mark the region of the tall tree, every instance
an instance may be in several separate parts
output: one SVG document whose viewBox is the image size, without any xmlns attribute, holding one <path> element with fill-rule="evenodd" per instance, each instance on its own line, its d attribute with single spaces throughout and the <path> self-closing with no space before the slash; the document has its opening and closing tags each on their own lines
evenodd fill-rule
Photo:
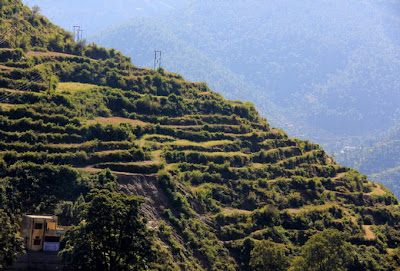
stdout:
<svg viewBox="0 0 400 271">
<path fill-rule="evenodd" d="M 286 255 L 287 248 L 283 245 L 274 243 L 268 240 L 261 240 L 263 241 L 256 242 L 252 251 L 251 252 L 250 267 L 255 271 L 282 271 L 287 270 L 288 264 L 289 266 L 288 259 Z"/>
<path fill-rule="evenodd" d="M 22 238 L 18 234 L 18 227 L 16 221 L 15 216 L 11 214 L 15 210 L 11 210 L 8 205 L 7 198 L 5 194 L 6 188 L 2 180 L 0 179 L 0 237 L 0 270 L 5 265 L 9 265 L 13 263 L 16 259 L 18 254 L 23 254 L 23 245 Z M 1 168 L 1 159 L 0 161 L 0 170 Z"/>
<path fill-rule="evenodd" d="M 156 255 L 152 248 L 153 242 L 153 236 L 146 228 L 146 222 L 140 210 L 141 201 L 139 198 L 107 190 L 96 190 L 89 193 L 87 202 L 82 216 L 83 222 L 79 225 L 68 231 L 63 241 L 64 249 L 60 252 L 64 263 L 78 270 L 144 270 L 148 268 L 155 259 Z"/>
<path fill-rule="evenodd" d="M 38 5 L 34 5 L 32 8 L 32 13 L 33 15 L 40 14 L 41 9 L 40 8 Z"/>
<path fill-rule="evenodd" d="M 347 267 L 351 262 L 353 258 L 352 255 L 353 248 L 351 244 L 346 241 L 347 235 L 335 229 L 328 229 L 315 234 L 301 248 L 301 256 L 295 258 L 289 271 L 341 271 L 347 270 Z"/>
</svg>

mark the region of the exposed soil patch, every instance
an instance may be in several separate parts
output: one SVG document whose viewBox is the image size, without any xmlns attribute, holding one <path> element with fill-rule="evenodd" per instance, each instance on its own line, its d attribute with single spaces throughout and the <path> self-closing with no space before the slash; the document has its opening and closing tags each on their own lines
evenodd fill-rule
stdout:
<svg viewBox="0 0 400 271">
<path fill-rule="evenodd" d="M 156 173 L 150 174 L 146 174 L 134 173 L 115 171 L 110 171 L 114 174 L 118 176 L 134 176 L 134 177 L 138 176 L 153 177 L 157 176 L 157 174 Z M 100 172 L 105 169 L 98 168 L 94 168 L 93 166 L 86 166 L 88 167 L 83 167 L 81 168 L 77 167 L 74 169 L 92 173 L 96 173 Z"/>
<path fill-rule="evenodd" d="M 251 214 L 251 211 L 239 209 L 229 208 L 225 208 L 222 213 L 227 216 L 230 215 L 235 214 L 233 213 L 238 213 Z"/>
<path fill-rule="evenodd" d="M 88 123 L 89 124 L 94 124 L 98 122 L 104 124 L 109 124 L 118 125 L 122 123 L 129 123 L 133 125 L 145 125 L 149 124 L 142 121 L 119 117 L 107 117 L 109 118 L 101 117 L 97 117 L 93 120 L 89 120 Z"/>
<path fill-rule="evenodd" d="M 44 57 L 43 56 L 57 57 L 55 56 L 70 57 L 78 57 L 75 55 L 67 54 L 63 53 L 53 52 L 44 52 L 30 51 L 25 54 L 29 57 L 32 56 Z"/>
<path fill-rule="evenodd" d="M 145 203 L 143 204 L 143 208 L 147 218 L 153 221 L 158 221 L 162 219 L 160 215 L 161 211 L 168 205 L 168 199 L 160 189 L 158 188 L 157 177 L 156 175 L 152 176 L 137 175 L 133 176 L 128 176 L 124 174 L 117 173 L 118 181 L 118 189 L 125 193 L 132 195 L 141 196 L 145 199 Z"/>
<path fill-rule="evenodd" d="M 15 104 L 12 104 L 0 103 L 0 107 L 4 109 L 9 109 L 18 105 Z"/>
<path fill-rule="evenodd" d="M 371 231 L 371 225 L 362 225 L 362 229 L 363 228 L 365 232 L 365 236 L 364 237 L 369 240 L 375 239 L 376 238 L 375 234 Z"/>
<path fill-rule="evenodd" d="M 0 65 L 0 69 L 5 70 L 13 70 L 14 68 L 2 65 Z"/>
<path fill-rule="evenodd" d="M 343 172 L 338 174 L 333 178 L 331 179 L 333 180 L 337 180 L 342 178 L 346 173 L 347 172 Z"/>
<path fill-rule="evenodd" d="M 386 193 L 382 188 L 380 184 L 376 184 L 377 186 L 373 188 L 372 187 L 372 191 L 366 194 L 369 195 L 378 195 L 380 196 L 386 194 Z"/>
</svg>

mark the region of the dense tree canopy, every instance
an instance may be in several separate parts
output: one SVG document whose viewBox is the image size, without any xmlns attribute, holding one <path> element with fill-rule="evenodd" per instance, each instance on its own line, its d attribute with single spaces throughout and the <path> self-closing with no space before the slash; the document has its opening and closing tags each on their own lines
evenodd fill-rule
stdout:
<svg viewBox="0 0 400 271">
<path fill-rule="evenodd" d="M 289 266 L 288 258 L 286 254 L 287 250 L 284 245 L 274 243 L 268 240 L 262 240 L 255 243 L 253 250 L 251 252 L 250 267 L 255 271 L 282 271 L 287 270 L 288 264 Z"/>
<path fill-rule="evenodd" d="M 18 228 L 11 220 L 8 214 L 0 208 L 0 223 L 1 227 L 0 228 L 0 269 L 5 265 L 13 263 L 17 257 L 17 255 L 23 252 L 22 239 L 18 234 Z"/>
<path fill-rule="evenodd" d="M 142 270 L 147 269 L 155 258 L 155 253 L 152 249 L 152 239 L 151 234 L 146 228 L 146 221 L 144 220 L 140 211 L 140 205 L 141 201 L 136 197 L 130 196 L 107 190 L 94 190 L 88 194 L 88 201 L 82 214 L 83 222 L 68 232 L 63 241 L 65 248 L 61 253 L 64 263 L 78 270 Z"/>
<path fill-rule="evenodd" d="M 300 250 L 301 252 L 301 256 L 295 258 L 290 269 L 292 271 L 346 271 L 353 258 L 353 248 L 351 244 L 346 241 L 346 235 L 334 229 L 327 229 L 312 236 Z"/>
</svg>

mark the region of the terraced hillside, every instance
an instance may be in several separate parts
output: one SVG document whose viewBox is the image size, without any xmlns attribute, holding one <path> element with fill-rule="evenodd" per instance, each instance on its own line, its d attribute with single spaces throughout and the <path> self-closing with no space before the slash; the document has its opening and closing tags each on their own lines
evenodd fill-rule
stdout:
<svg viewBox="0 0 400 271">
<path fill-rule="evenodd" d="M 116 184 L 121 192 L 144 196 L 145 201 L 142 208 L 148 219 L 148 227 L 154 230 L 168 260 L 161 270 L 248 270 L 253 248 L 262 239 L 285 245 L 289 258 L 300 255 L 302 246 L 314 234 L 328 228 L 334 228 L 346 233 L 346 238 L 354 247 L 354 254 L 349 268 L 353 270 L 395 270 L 397 264 L 394 249 L 400 245 L 400 211 L 397 199 L 384 186 L 370 182 L 356 171 L 338 165 L 316 144 L 288 137 L 283 131 L 270 127 L 265 119 L 261 119 L 253 104 L 226 100 L 203 83 L 186 82 L 181 76 L 161 70 L 139 69 L 130 63 L 130 59 L 113 50 L 73 43 L 69 34 L 54 27 L 58 37 L 55 47 L 50 46 L 53 40 L 45 35 L 39 47 L 32 36 L 26 35 L 28 45 L 24 48 L 11 42 L 0 50 L 0 173 L 1 183 L 0 211 L 8 216 L 10 225 L 16 225 L 22 213 L 56 213 L 63 224 L 77 224 L 79 206 L 87 192 L 104 184 L 106 179 L 113 179 L 110 172 L 117 176 Z M 29 21 L 31 15 L 18 1 L 2 8 L 16 7 L 24 11 L 14 26 L 21 31 L 24 24 L 34 27 Z M 16 18 L 3 12 L 2 22 Z M 40 26 L 45 19 L 36 14 Z"/>
</svg>

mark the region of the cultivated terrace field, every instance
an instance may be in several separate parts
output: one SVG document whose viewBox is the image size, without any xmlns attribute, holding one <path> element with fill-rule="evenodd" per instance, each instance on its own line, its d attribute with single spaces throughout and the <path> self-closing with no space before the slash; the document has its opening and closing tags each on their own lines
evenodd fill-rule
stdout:
<svg viewBox="0 0 400 271">
<path fill-rule="evenodd" d="M 0 2 L 0 30 L 3 34 L 0 55 L 0 218 L 3 226 L 0 230 L 0 263 L 10 262 L 21 248 L 21 241 L 16 235 L 21 215 L 26 213 L 57 214 L 62 225 L 79 225 L 67 235 L 63 257 L 66 263 L 74 256 L 76 231 L 90 224 L 90 210 L 95 193 L 114 193 L 141 196 L 136 202 L 142 202 L 138 222 L 146 224 L 147 235 L 141 237 L 149 239 L 155 256 L 137 269 L 128 260 L 124 268 L 118 269 L 116 261 L 108 270 L 275 270 L 394 270 L 399 267 L 400 211 L 397 199 L 383 185 L 372 183 L 355 171 L 339 165 L 317 145 L 310 142 L 289 138 L 282 130 L 271 128 L 251 103 L 226 100 L 203 83 L 186 82 L 180 75 L 167 72 L 162 69 L 152 70 L 136 67 L 120 52 L 74 42 L 71 34 L 53 25 L 45 18 L 23 6 L 20 1 L 4 1 Z M 328 266 L 335 260 L 327 259 L 327 266 L 310 267 L 307 252 L 317 239 L 341 241 L 347 252 L 345 256 L 336 255 L 340 260 L 337 266 Z M 319 258 L 334 257 L 334 249 Z M 277 259 L 275 263 L 269 263 L 269 259 Z M 125 202 L 119 198 L 114 203 Z"/>
</svg>

